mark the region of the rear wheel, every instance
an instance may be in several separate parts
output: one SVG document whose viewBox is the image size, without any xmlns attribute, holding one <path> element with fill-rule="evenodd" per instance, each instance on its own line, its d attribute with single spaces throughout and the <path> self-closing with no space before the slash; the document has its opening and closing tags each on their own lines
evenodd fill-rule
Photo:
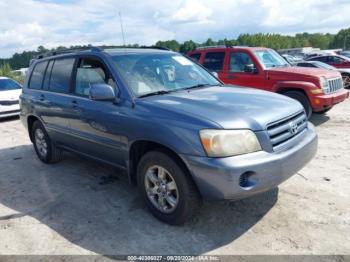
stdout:
<svg viewBox="0 0 350 262">
<path fill-rule="evenodd" d="M 145 154 L 140 161 L 138 167 L 138 185 L 142 195 L 153 215 L 164 222 L 175 225 L 182 224 L 187 220 L 194 215 L 201 205 L 201 199 L 197 190 L 193 182 L 189 177 L 187 173 L 179 163 L 172 156 L 160 151 L 153 151 Z"/>
<path fill-rule="evenodd" d="M 304 108 L 305 111 L 308 119 L 311 117 L 312 113 L 312 108 L 309 101 L 307 97 L 304 93 L 296 91 L 288 91 L 282 94 L 284 94 L 285 95 L 296 100 L 301 103 Z"/>
<path fill-rule="evenodd" d="M 34 147 L 37 155 L 40 160 L 45 163 L 54 163 L 60 161 L 62 157 L 62 151 L 55 146 L 48 135 L 44 127 L 40 121 L 35 121 L 33 124 L 31 133 L 33 140 Z"/>
</svg>

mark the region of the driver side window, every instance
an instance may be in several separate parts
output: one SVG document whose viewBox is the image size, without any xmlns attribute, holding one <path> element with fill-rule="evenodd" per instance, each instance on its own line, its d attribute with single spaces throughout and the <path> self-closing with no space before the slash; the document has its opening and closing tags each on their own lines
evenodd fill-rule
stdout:
<svg viewBox="0 0 350 262">
<path fill-rule="evenodd" d="M 251 72 L 254 70 L 256 70 L 256 67 L 254 63 L 248 54 L 243 52 L 232 52 L 230 56 L 230 60 L 229 69 L 230 72 Z"/>
<path fill-rule="evenodd" d="M 75 93 L 82 96 L 89 96 L 91 85 L 96 84 L 108 84 L 113 86 L 113 81 L 108 71 L 105 67 L 99 60 L 91 58 L 84 58 L 80 60 L 77 68 L 76 77 Z"/>
</svg>

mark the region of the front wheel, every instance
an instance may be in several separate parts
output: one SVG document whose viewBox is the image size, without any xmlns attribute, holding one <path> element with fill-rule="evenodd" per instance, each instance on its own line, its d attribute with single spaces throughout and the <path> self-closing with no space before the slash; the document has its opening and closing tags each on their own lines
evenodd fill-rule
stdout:
<svg viewBox="0 0 350 262">
<path fill-rule="evenodd" d="M 160 151 L 152 151 L 144 155 L 140 161 L 138 167 L 138 186 L 145 201 L 151 212 L 159 219 L 169 224 L 177 225 L 182 224 L 192 216 L 194 215 L 201 205 L 201 200 L 198 192 L 192 180 L 182 166 L 172 156 Z"/>
<path fill-rule="evenodd" d="M 301 103 L 304 108 L 305 111 L 308 119 L 311 117 L 312 113 L 312 108 L 310 103 L 306 95 L 301 92 L 295 91 L 288 91 L 284 93 L 283 94 L 291 98 L 296 100 Z"/>
</svg>

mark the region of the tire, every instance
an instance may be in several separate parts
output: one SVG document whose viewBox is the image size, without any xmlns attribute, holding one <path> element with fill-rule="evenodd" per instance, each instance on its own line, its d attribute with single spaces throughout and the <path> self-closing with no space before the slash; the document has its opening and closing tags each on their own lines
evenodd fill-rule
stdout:
<svg viewBox="0 0 350 262">
<path fill-rule="evenodd" d="M 40 121 L 35 121 L 32 126 L 31 135 L 33 139 L 34 148 L 39 159 L 43 162 L 47 164 L 55 163 L 59 162 L 62 158 L 62 150 L 58 149 L 48 135 L 44 127 Z M 45 150 L 44 149 L 46 148 L 46 152 L 44 152 Z"/>
<path fill-rule="evenodd" d="M 137 174 L 137 180 L 139 189 L 148 207 L 154 216 L 164 222 L 173 225 L 179 225 L 184 223 L 192 217 L 200 208 L 202 202 L 196 187 L 183 167 L 172 157 L 166 153 L 161 151 L 152 151 L 145 154 L 141 159 L 138 165 Z M 162 193 L 162 182 L 166 181 L 166 190 Z M 161 168 L 163 168 L 163 172 L 165 179 L 161 180 L 160 178 Z M 166 195 L 162 202 L 162 198 L 161 194 Z M 150 174 L 151 172 L 154 176 L 150 179 Z M 175 186 L 169 183 L 175 181 Z M 165 205 L 162 208 L 159 201 Z M 157 187 L 159 193 L 155 193 Z M 169 198 L 170 202 L 166 198 Z M 159 186 L 156 185 L 158 182 Z"/>
<path fill-rule="evenodd" d="M 296 100 L 301 103 L 304 108 L 305 111 L 308 119 L 311 117 L 312 113 L 312 108 L 308 99 L 306 95 L 301 92 L 295 91 L 288 91 L 284 93 L 283 94 L 291 98 Z"/>
</svg>

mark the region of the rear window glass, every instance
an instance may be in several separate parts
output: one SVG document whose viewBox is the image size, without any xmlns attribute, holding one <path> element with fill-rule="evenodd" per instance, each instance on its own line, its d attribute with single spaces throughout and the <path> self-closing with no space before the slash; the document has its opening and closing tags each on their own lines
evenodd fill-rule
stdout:
<svg viewBox="0 0 350 262">
<path fill-rule="evenodd" d="M 50 91 L 62 93 L 68 93 L 70 88 L 72 71 L 74 65 L 75 59 L 73 58 L 66 58 L 64 59 L 58 59 L 54 62 L 51 74 L 50 83 Z"/>
<path fill-rule="evenodd" d="M 201 59 L 200 58 L 201 54 L 199 53 L 194 53 L 196 54 L 192 54 L 190 55 L 191 59 L 197 62 Z"/>
<path fill-rule="evenodd" d="M 0 79 L 0 91 L 5 91 L 12 90 L 21 89 L 21 87 L 18 83 L 11 79 Z"/>
<path fill-rule="evenodd" d="M 211 52 L 206 54 L 205 59 L 203 65 L 205 67 L 211 71 L 222 71 L 223 67 L 225 53 L 223 52 Z"/>
<path fill-rule="evenodd" d="M 31 77 L 29 85 L 29 88 L 34 89 L 41 89 L 45 72 L 47 65 L 47 61 L 43 62 L 41 62 L 37 64 L 36 64 Z"/>
<path fill-rule="evenodd" d="M 49 88 L 49 84 L 51 73 L 52 68 L 54 61 L 55 60 L 50 60 L 46 70 L 46 73 L 44 78 L 43 87 L 44 90 L 48 90 Z"/>
</svg>

